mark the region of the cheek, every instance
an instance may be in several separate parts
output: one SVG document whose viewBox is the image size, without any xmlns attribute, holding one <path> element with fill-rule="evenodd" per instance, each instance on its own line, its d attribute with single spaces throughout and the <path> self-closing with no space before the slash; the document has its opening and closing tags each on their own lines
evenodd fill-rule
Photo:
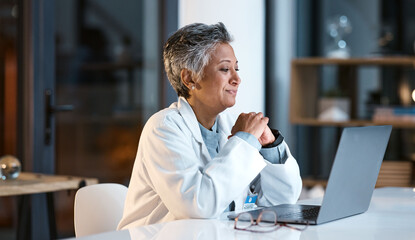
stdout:
<svg viewBox="0 0 415 240">
<path fill-rule="evenodd" d="M 208 92 L 220 92 L 220 91 L 224 86 L 224 84 L 222 82 L 218 81 L 211 81 L 206 87 L 209 89 Z"/>
</svg>

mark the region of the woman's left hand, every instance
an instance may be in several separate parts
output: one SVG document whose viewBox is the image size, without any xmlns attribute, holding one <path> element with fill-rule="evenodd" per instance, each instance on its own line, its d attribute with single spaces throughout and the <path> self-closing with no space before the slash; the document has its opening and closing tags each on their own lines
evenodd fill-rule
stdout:
<svg viewBox="0 0 415 240">
<path fill-rule="evenodd" d="M 264 131 L 258 140 L 263 147 L 272 143 L 276 140 L 275 137 L 272 132 L 268 125 L 267 125 L 264 130 Z"/>
</svg>

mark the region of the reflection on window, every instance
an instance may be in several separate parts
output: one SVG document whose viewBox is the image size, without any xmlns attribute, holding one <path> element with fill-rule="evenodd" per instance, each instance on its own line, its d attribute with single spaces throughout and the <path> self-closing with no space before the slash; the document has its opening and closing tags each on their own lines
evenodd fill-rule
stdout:
<svg viewBox="0 0 415 240">
<path fill-rule="evenodd" d="M 100 182 L 113 182 L 128 184 L 134 161 L 140 135 L 143 125 L 149 116 L 159 110 L 161 92 L 160 87 L 161 40 L 159 40 L 159 30 L 158 1 L 138 0 L 123 0 L 121 5 L 119 0 L 96 0 L 74 1 L 60 0 L 55 2 L 56 76 L 56 90 L 55 99 L 57 105 L 70 104 L 74 106 L 74 111 L 56 114 L 56 173 L 98 178 Z M 58 216 L 58 231 L 63 232 L 73 231 L 72 215 L 73 207 L 66 194 L 59 194 L 56 201 L 60 206 Z"/>
</svg>

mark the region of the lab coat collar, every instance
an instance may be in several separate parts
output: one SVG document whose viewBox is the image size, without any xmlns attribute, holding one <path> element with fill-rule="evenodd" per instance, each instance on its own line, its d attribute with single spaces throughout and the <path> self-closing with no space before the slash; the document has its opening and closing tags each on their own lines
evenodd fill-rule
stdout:
<svg viewBox="0 0 415 240">
<path fill-rule="evenodd" d="M 186 124 L 189 128 L 196 140 L 201 143 L 204 143 L 198 123 L 198 121 L 193 110 L 190 105 L 184 97 L 179 97 L 177 106 L 178 110 L 182 116 Z M 225 137 L 231 133 L 225 132 L 224 133 L 224 129 L 228 129 L 224 125 L 228 124 L 225 119 L 224 120 L 221 112 L 218 117 L 218 130 L 221 135 L 223 135 L 220 141 L 220 145 L 223 145 L 225 141 L 226 143 L 227 137 Z"/>
<path fill-rule="evenodd" d="M 179 97 L 178 102 L 178 110 L 180 114 L 181 114 L 186 124 L 189 128 L 195 138 L 198 142 L 203 143 L 203 139 L 199 128 L 197 119 L 193 110 L 190 105 L 184 97 Z"/>
</svg>

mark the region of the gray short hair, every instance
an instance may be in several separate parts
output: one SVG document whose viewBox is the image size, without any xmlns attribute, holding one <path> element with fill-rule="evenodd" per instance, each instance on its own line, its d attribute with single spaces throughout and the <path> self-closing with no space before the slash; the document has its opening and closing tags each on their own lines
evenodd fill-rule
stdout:
<svg viewBox="0 0 415 240">
<path fill-rule="evenodd" d="M 219 22 L 219 23 L 211 25 L 196 23 L 184 26 L 175 32 L 166 42 L 163 49 L 163 56 L 165 69 L 168 79 L 178 95 L 186 98 L 190 97 L 189 90 L 181 81 L 181 70 L 186 69 L 190 70 L 197 81 L 202 78 L 204 69 L 209 62 L 213 51 L 219 43 L 229 43 L 233 40 L 223 23 Z"/>
</svg>

